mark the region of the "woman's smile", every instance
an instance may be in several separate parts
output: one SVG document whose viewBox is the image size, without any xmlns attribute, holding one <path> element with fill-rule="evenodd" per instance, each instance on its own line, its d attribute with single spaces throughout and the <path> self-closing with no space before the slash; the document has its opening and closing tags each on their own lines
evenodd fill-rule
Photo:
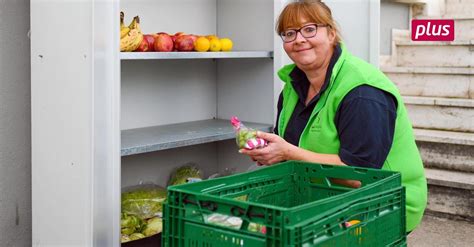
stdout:
<svg viewBox="0 0 474 247">
<path fill-rule="evenodd" d="M 294 50 L 297 52 L 302 52 L 307 51 L 313 49 L 310 47 L 308 48 L 300 48 Z"/>
</svg>

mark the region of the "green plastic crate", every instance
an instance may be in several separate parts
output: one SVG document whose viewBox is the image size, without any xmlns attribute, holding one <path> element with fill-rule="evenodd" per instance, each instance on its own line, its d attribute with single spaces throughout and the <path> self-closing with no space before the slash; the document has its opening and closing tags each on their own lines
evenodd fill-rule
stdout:
<svg viewBox="0 0 474 247">
<path fill-rule="evenodd" d="M 303 162 L 290 161 L 246 173 L 194 183 L 168 187 L 168 201 L 164 206 L 164 223 L 162 245 L 175 247 L 190 246 L 220 247 L 225 246 L 377 246 L 406 246 L 405 209 L 405 191 L 401 184 L 401 177 L 399 173 L 372 169 L 324 165 Z M 232 222 L 242 223 L 232 226 L 221 226 L 207 221 L 210 215 L 218 215 L 232 217 Z M 359 180 L 363 186 L 356 189 L 346 187 L 333 182 L 335 178 Z M 264 231 L 251 231 L 256 226 L 264 226 Z M 360 223 L 351 226 L 347 223 L 357 219 Z"/>
</svg>

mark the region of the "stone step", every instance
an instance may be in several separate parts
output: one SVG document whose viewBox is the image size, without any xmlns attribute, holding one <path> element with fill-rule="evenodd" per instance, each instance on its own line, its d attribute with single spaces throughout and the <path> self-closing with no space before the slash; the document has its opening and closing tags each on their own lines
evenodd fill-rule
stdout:
<svg viewBox="0 0 474 247">
<path fill-rule="evenodd" d="M 474 38 L 474 15 L 471 17 L 463 17 L 447 15 L 442 15 L 444 16 L 437 16 L 439 17 L 431 16 L 419 16 L 415 19 L 446 19 L 450 20 L 450 19 L 455 21 L 455 41 L 466 41 L 473 40 Z M 409 37 L 411 40 L 411 33 L 409 33 Z M 474 9 L 472 11 L 474 14 Z"/>
<path fill-rule="evenodd" d="M 409 42 L 411 39 L 410 32 L 409 30 L 401 29 L 392 29 L 391 32 L 391 54 L 389 55 L 381 55 L 380 58 L 379 62 L 380 66 L 397 66 L 396 43 L 397 42 Z"/>
<path fill-rule="evenodd" d="M 433 214 L 429 212 L 426 212 L 420 225 L 411 233 L 407 237 L 407 246 L 412 247 L 412 246 L 417 247 L 469 247 L 474 243 L 474 234 L 472 234 L 474 230 L 474 222 L 443 217 L 444 215 Z"/>
<path fill-rule="evenodd" d="M 410 30 L 402 29 L 392 29 L 392 40 L 395 41 L 404 41 L 408 42 L 411 41 L 411 32 Z"/>
<path fill-rule="evenodd" d="M 415 138 L 425 167 L 437 168 L 441 169 L 468 172 L 474 173 L 474 133 L 469 133 L 420 129 L 414 129 Z"/>
<path fill-rule="evenodd" d="M 473 16 L 474 8 L 474 0 L 446 0 L 445 3 L 445 11 L 446 15 L 459 16 Z"/>
<path fill-rule="evenodd" d="M 428 185 L 428 201 L 427 210 L 429 211 L 461 217 L 471 221 L 474 220 L 474 173 L 452 171 L 437 169 L 425 168 L 425 173 Z"/>
<path fill-rule="evenodd" d="M 474 68 L 425 67 L 405 67 L 386 66 L 380 68 L 398 87 L 402 95 L 409 96 L 440 97 L 474 99 Z"/>
<path fill-rule="evenodd" d="M 467 132 L 474 133 L 474 99 L 454 99 L 448 98 L 428 97 L 404 96 L 403 99 L 414 128 L 456 131 L 459 132 Z"/>
<path fill-rule="evenodd" d="M 474 67 L 474 41 L 469 41 L 438 42 L 425 42 L 403 41 L 395 41 L 396 59 L 396 65 L 404 67 Z"/>
</svg>

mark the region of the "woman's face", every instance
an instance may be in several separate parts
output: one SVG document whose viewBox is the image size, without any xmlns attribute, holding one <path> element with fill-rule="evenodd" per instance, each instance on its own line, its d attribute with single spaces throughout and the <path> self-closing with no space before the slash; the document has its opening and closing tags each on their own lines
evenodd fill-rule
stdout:
<svg viewBox="0 0 474 247">
<path fill-rule="evenodd" d="M 317 31 L 316 36 L 309 38 L 304 38 L 299 31 L 297 32 L 295 41 L 283 44 L 284 50 L 295 64 L 302 70 L 316 69 L 323 66 L 324 62 L 330 60 L 330 56 L 332 55 L 333 45 L 335 38 L 335 34 L 332 29 L 328 34 L 328 27 L 317 27 Z M 304 18 L 300 19 L 301 26 L 297 27 L 291 27 L 288 29 L 298 29 L 309 24 L 318 24 L 309 22 Z"/>
</svg>

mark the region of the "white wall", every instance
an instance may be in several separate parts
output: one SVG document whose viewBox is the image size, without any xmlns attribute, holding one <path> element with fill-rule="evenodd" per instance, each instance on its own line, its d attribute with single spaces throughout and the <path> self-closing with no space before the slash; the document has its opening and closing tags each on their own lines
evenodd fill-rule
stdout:
<svg viewBox="0 0 474 247">
<path fill-rule="evenodd" d="M 410 5 L 403 3 L 397 3 L 391 0 L 381 0 L 380 21 L 380 55 L 391 55 L 392 29 L 399 29 L 408 30 L 410 18 L 409 19 L 410 9 Z"/>
<path fill-rule="evenodd" d="M 446 5 L 446 0 L 425 0 L 426 5 L 425 6 L 423 15 L 430 16 L 440 16 L 444 14 Z"/>
<path fill-rule="evenodd" d="M 31 144 L 30 125 L 30 42 L 28 38 L 30 2 L 29 0 L 0 0 L 0 246 L 31 246 L 31 155 L 30 148 Z"/>
</svg>

